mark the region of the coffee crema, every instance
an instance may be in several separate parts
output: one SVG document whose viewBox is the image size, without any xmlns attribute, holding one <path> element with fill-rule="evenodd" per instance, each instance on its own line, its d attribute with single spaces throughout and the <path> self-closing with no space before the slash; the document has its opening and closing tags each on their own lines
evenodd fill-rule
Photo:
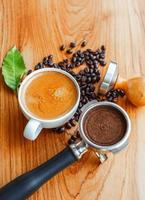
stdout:
<svg viewBox="0 0 145 200">
<path fill-rule="evenodd" d="M 65 114 L 70 111 L 75 104 L 77 100 L 77 96 L 78 96 L 76 87 L 72 80 L 68 77 L 65 75 L 58 72 L 50 71 L 48 72 L 43 72 L 32 79 L 30 83 L 27 87 L 25 93 L 25 103 L 28 110 L 35 116 L 42 119 L 54 119 L 64 115 Z"/>
<path fill-rule="evenodd" d="M 90 140 L 94 143 L 98 145 L 105 146 L 109 146 L 114 144 L 118 142 L 123 138 L 126 131 L 127 126 L 126 121 L 122 113 L 120 112 L 116 109 L 110 106 L 106 106 L 102 105 L 103 106 L 97 106 L 91 109 L 86 115 L 84 119 L 84 130 L 85 134 L 88 138 Z"/>
</svg>

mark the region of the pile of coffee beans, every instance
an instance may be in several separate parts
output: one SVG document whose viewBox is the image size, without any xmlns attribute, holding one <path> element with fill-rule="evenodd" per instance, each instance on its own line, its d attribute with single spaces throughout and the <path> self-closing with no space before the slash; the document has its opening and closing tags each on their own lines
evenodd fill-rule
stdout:
<svg viewBox="0 0 145 200">
<path fill-rule="evenodd" d="M 67 122 L 66 124 L 61 127 L 53 129 L 57 132 L 61 133 L 65 131 L 65 129 L 70 129 L 76 125 L 78 121 L 81 114 L 81 108 L 87 103 L 92 100 L 102 101 L 107 100 L 107 101 L 116 102 L 119 96 L 123 97 L 125 94 L 123 90 L 121 89 L 117 89 L 111 90 L 104 96 L 97 96 L 95 92 L 95 86 L 94 84 L 99 82 L 101 77 L 101 72 L 100 74 L 99 66 L 105 67 L 106 63 L 105 59 L 106 49 L 104 45 L 103 45 L 98 49 L 94 51 L 91 49 L 87 49 L 83 51 L 79 50 L 78 50 L 73 53 L 73 49 L 77 46 L 76 42 L 72 42 L 69 44 L 69 48 L 65 51 L 67 52 L 65 53 L 72 54 L 70 58 L 69 59 L 65 59 L 57 63 L 56 64 L 53 60 L 53 55 L 49 55 L 49 56 L 43 58 L 42 62 L 38 63 L 34 68 L 34 70 L 37 70 L 46 67 L 51 67 L 60 69 L 64 70 L 69 73 L 75 78 L 78 83 L 80 87 L 81 95 L 80 102 L 77 110 L 72 119 Z M 82 65 L 83 65 L 87 66 L 82 70 L 79 71 L 79 73 L 75 73 L 72 69 L 77 68 Z M 85 47 L 87 45 L 87 41 L 83 40 L 80 44 L 81 47 Z M 60 47 L 60 50 L 63 51 L 67 48 L 66 47 L 63 43 Z M 28 70 L 27 75 L 31 73 L 32 71 L 33 70 Z"/>
<path fill-rule="evenodd" d="M 75 142 L 79 137 L 80 139 L 80 134 L 78 130 L 70 137 L 70 140 L 69 138 L 68 143 L 69 145 L 75 143 Z"/>
<path fill-rule="evenodd" d="M 126 92 L 122 89 L 113 89 L 109 91 L 108 91 L 105 96 L 106 97 L 105 101 L 107 98 L 107 101 L 114 102 L 114 103 L 117 102 L 118 98 L 119 97 L 124 97 L 125 93 Z"/>
</svg>

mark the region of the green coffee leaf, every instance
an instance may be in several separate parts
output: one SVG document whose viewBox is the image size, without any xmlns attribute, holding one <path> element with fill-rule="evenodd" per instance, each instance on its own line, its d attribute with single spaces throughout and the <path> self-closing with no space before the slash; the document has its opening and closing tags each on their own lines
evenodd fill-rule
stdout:
<svg viewBox="0 0 145 200">
<path fill-rule="evenodd" d="M 11 88 L 12 90 L 16 91 L 18 86 L 19 85 L 21 76 L 26 72 L 26 69 L 23 58 L 19 50 L 15 46 L 9 50 L 3 60 L 2 67 L 2 73 L 4 77 L 4 80 L 7 86 Z"/>
</svg>

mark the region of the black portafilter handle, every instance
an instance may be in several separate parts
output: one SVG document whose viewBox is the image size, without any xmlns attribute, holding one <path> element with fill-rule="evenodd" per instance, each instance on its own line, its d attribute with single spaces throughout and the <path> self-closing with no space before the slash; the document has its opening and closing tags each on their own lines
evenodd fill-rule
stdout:
<svg viewBox="0 0 145 200">
<path fill-rule="evenodd" d="M 66 148 L 52 158 L 41 165 L 30 171 L 16 178 L 0 189 L 0 200 L 24 200 L 28 198 L 31 194 L 35 192 L 38 188 L 52 177 L 65 168 L 70 165 L 77 160 L 76 156 L 75 156 L 70 148 L 71 147 L 66 147 Z"/>
</svg>

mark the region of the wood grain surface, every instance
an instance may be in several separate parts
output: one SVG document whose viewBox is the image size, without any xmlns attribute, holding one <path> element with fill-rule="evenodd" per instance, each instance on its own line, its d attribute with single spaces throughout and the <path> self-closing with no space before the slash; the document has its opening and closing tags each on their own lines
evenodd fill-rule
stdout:
<svg viewBox="0 0 145 200">
<path fill-rule="evenodd" d="M 145 75 L 145 9 L 144 0 L 18 0 L 0 0 L 0 66 L 7 50 L 15 44 L 21 50 L 28 68 L 32 67 L 48 54 L 54 54 L 56 61 L 61 60 L 66 57 L 65 53 L 60 52 L 58 47 L 63 43 L 67 44 L 71 41 L 80 41 L 87 38 L 88 42 L 87 47 L 94 49 L 98 48 L 101 44 L 105 44 L 107 49 L 107 61 L 115 60 L 119 63 L 120 71 L 120 76 L 127 78 L 138 75 Z M 100 165 L 93 152 L 89 151 L 82 159 L 56 176 L 40 188 L 29 200 L 109 200 L 145 200 L 145 149 L 145 108 L 136 108 L 126 101 L 120 103 L 128 112 L 132 121 L 132 131 L 128 148 L 115 155 L 109 154 L 109 159 L 102 165 Z M 37 166 L 45 161 L 61 150 L 66 146 L 67 140 L 73 132 L 73 131 L 58 135 L 48 130 L 44 130 L 36 141 L 32 142 L 25 139 L 22 134 L 27 121 L 22 114 L 19 108 L 16 95 L 5 86 L 1 74 L 0 77 L 0 187 L 12 179 L 21 174 Z"/>
</svg>

